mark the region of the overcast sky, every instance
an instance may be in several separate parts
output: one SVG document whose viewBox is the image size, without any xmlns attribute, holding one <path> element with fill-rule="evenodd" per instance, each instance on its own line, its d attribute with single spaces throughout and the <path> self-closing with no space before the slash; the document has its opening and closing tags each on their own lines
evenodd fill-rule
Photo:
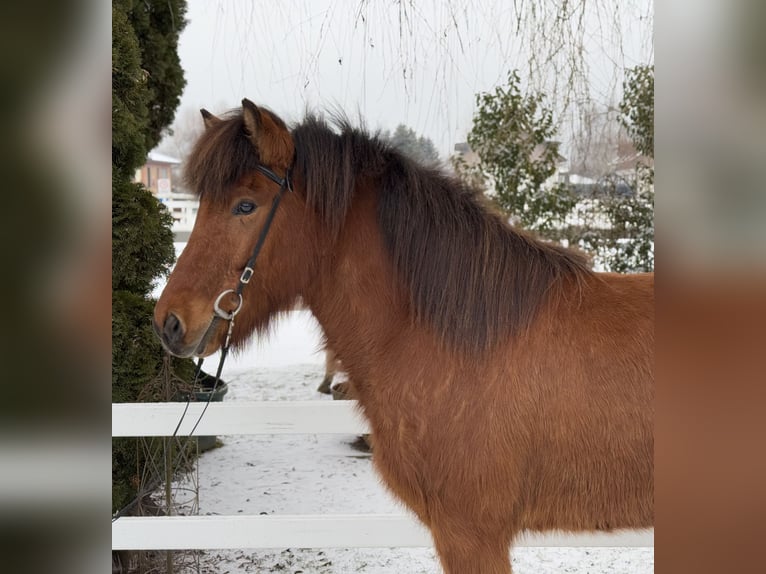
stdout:
<svg viewBox="0 0 766 574">
<path fill-rule="evenodd" d="M 503 83 L 510 69 L 519 68 L 525 76 L 532 41 L 541 42 L 546 30 L 525 27 L 517 34 L 518 11 L 530 6 L 529 1 L 478 0 L 426 1 L 417 2 L 320 0 L 312 2 L 211 0 L 188 0 L 187 27 L 181 35 L 179 50 L 188 83 L 178 110 L 205 107 L 216 113 L 237 106 L 243 97 L 270 108 L 289 122 L 301 119 L 307 107 L 318 110 L 340 108 L 354 120 L 361 116 L 370 128 L 394 129 L 401 122 L 433 140 L 443 157 L 451 153 L 456 142 L 464 141 L 471 125 L 476 93 Z M 620 68 L 653 61 L 651 0 L 589 0 L 594 7 L 586 16 L 585 46 L 587 74 L 594 99 L 605 106 L 613 103 L 622 80 Z M 545 67 L 549 82 L 560 83 L 568 72 L 566 54 L 560 54 L 557 63 Z M 549 8 L 537 12 L 540 19 L 556 15 L 559 2 L 543 0 Z M 618 14 L 608 8 L 618 3 Z"/>
</svg>

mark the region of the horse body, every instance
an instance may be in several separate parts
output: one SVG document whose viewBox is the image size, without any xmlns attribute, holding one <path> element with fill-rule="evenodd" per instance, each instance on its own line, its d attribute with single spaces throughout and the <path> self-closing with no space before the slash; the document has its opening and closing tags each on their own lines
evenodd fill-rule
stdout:
<svg viewBox="0 0 766 574">
<path fill-rule="evenodd" d="M 339 248 L 336 271 L 324 274 L 338 279 L 327 287 L 328 294 L 306 294 L 311 309 L 326 332 L 329 345 L 338 350 L 372 432 L 376 465 L 385 482 L 434 532 L 441 555 L 463 547 L 474 562 L 478 554 L 501 565 L 513 536 L 523 530 L 604 530 L 651 527 L 653 521 L 652 461 L 653 453 L 653 398 L 651 352 L 652 348 L 653 276 L 594 276 L 584 285 L 570 285 L 571 295 L 545 311 L 525 335 L 501 342 L 483 355 L 460 354 L 446 347 L 438 335 L 411 322 L 403 293 L 382 293 L 392 272 L 381 239 L 360 241 L 351 225 Z M 453 571 L 490 572 L 478 562 Z M 494 538 L 493 551 L 472 552 Z M 370 301 L 373 285 L 377 304 Z M 339 313 L 342 308 L 360 312 Z"/>
<path fill-rule="evenodd" d="M 319 124 L 307 133 L 292 131 L 294 150 L 284 145 L 286 129 L 276 117 L 246 102 L 243 113 L 210 128 L 189 161 L 210 171 L 221 154 L 237 158 L 239 154 L 221 148 L 225 134 L 238 147 L 245 139 L 257 161 L 286 171 L 295 162 L 295 193 L 286 195 L 269 236 L 233 335 L 235 343 L 268 326 L 269 319 L 300 296 L 322 325 L 327 344 L 339 357 L 372 432 L 375 464 L 386 485 L 429 527 L 446 573 L 510 573 L 509 545 L 522 530 L 584 531 L 651 527 L 653 520 L 653 275 L 623 276 L 591 273 L 574 254 L 543 244 L 508 227 L 475 196 L 445 176 L 420 169 L 360 132 L 335 134 Z M 211 314 L 202 309 L 238 275 L 263 216 L 232 217 L 241 196 L 266 206 L 274 193 L 251 169 L 237 169 L 217 183 L 200 170 L 196 182 L 205 181 L 197 225 L 155 310 L 155 326 L 172 352 L 209 354 L 221 344 L 223 327 L 201 345 Z M 228 254 L 214 277 L 199 265 L 209 254 L 211 233 L 220 237 L 216 246 Z M 181 325 L 181 335 L 167 328 L 171 314 Z M 217 185 L 222 188 L 218 198 L 209 191 Z M 315 167 L 319 158 L 334 167 Z M 312 144 L 324 154 L 311 157 Z"/>
</svg>

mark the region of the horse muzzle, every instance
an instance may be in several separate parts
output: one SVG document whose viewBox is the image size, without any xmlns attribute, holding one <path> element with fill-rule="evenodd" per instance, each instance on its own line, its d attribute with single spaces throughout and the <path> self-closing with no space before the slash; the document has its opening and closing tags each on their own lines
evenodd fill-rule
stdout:
<svg viewBox="0 0 766 574">
<path fill-rule="evenodd" d="M 174 313 L 169 312 L 161 326 L 154 317 L 152 321 L 152 326 L 155 333 L 159 338 L 164 348 L 173 355 L 180 356 L 185 356 L 183 342 L 185 334 L 185 328 L 183 323 Z"/>
<path fill-rule="evenodd" d="M 159 338 L 164 348 L 172 355 L 182 358 L 188 358 L 194 356 L 202 356 L 199 347 L 203 347 L 207 341 L 200 340 L 190 343 L 186 342 L 187 338 L 187 330 L 183 321 L 174 312 L 169 312 L 165 318 L 163 323 L 160 325 L 155 317 L 152 322 L 153 329 Z"/>
</svg>

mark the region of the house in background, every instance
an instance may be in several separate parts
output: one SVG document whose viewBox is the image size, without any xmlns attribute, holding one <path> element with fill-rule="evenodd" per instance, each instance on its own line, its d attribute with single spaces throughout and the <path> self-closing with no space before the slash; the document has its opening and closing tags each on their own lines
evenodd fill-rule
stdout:
<svg viewBox="0 0 766 574">
<path fill-rule="evenodd" d="M 155 151 L 151 151 L 147 157 L 146 163 L 140 168 L 136 172 L 135 180 L 141 183 L 155 195 L 170 193 L 173 187 L 173 173 L 174 169 L 181 164 L 181 160 Z"/>
<path fill-rule="evenodd" d="M 179 178 L 174 176 L 181 163 L 180 159 L 160 153 L 155 150 L 149 153 L 145 164 L 135 173 L 135 181 L 141 183 L 155 195 L 159 201 L 165 205 L 173 218 L 172 230 L 176 241 L 186 241 L 193 227 L 199 206 L 197 197 L 181 188 Z"/>
<path fill-rule="evenodd" d="M 636 178 L 637 172 L 641 167 L 653 167 L 654 163 L 653 158 L 641 154 L 635 147 L 632 141 L 622 133 L 617 143 L 616 157 L 610 164 L 611 171 L 616 175 L 627 180 L 632 180 Z"/>
</svg>

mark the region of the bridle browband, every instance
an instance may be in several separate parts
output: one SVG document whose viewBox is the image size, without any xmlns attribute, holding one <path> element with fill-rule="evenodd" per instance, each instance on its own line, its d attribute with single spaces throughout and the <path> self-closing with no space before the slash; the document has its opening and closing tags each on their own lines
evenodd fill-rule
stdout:
<svg viewBox="0 0 766 574">
<path fill-rule="evenodd" d="M 293 192 L 293 186 L 290 167 L 286 171 L 284 177 L 280 177 L 268 167 L 259 164 L 254 168 L 273 182 L 280 186 L 278 194 L 274 198 L 265 222 L 251 255 L 246 263 L 238 281 L 236 288 L 225 290 L 218 295 L 213 305 L 214 315 L 196 350 L 200 354 L 214 332 L 219 321 L 224 320 L 229 322 L 228 330 L 224 344 L 221 349 L 221 353 L 212 395 L 220 380 L 220 376 L 229 348 L 234 325 L 234 318 L 241 310 L 243 303 L 242 293 L 245 286 L 250 280 L 254 272 L 256 262 L 271 226 L 277 210 L 285 191 Z M 225 311 L 220 306 L 222 299 L 231 292 L 239 299 L 236 308 L 232 311 Z M 197 372 L 195 376 L 195 381 L 201 370 L 203 359 L 200 358 L 197 365 Z"/>
</svg>

